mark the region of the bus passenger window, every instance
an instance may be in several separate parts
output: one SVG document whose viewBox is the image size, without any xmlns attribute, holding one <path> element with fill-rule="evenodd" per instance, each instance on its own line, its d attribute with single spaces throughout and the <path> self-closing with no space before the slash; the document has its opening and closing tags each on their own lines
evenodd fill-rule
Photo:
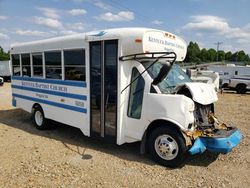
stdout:
<svg viewBox="0 0 250 188">
<path fill-rule="evenodd" d="M 64 53 L 65 74 L 65 80 L 71 80 L 84 81 L 86 80 L 85 67 L 85 50 L 83 49 L 75 49 L 73 50 L 65 50 Z"/>
<path fill-rule="evenodd" d="M 129 100 L 128 111 L 128 116 L 133 118 L 140 119 L 141 115 L 143 100 L 143 96 L 144 92 L 145 82 L 142 76 L 141 76 L 137 79 L 136 79 L 139 75 L 140 74 L 136 68 L 133 68 L 132 73 L 131 82 L 134 81 L 131 85 L 130 88 Z"/>
<path fill-rule="evenodd" d="M 12 55 L 12 65 L 13 67 L 12 66 L 13 76 L 20 76 L 20 61 L 19 54 L 16 54 Z"/>
<path fill-rule="evenodd" d="M 31 75 L 31 71 L 30 58 L 30 54 L 21 54 L 22 64 L 22 75 L 25 77 L 30 77 Z"/>
<path fill-rule="evenodd" d="M 34 77 L 43 77 L 43 69 L 42 54 L 40 53 L 38 54 L 32 54 L 33 68 L 33 73 Z"/>
<path fill-rule="evenodd" d="M 45 60 L 46 74 L 46 78 L 53 79 L 60 79 L 62 78 L 62 74 L 61 57 L 61 52 L 59 51 L 56 51 L 52 52 L 45 52 Z"/>
</svg>

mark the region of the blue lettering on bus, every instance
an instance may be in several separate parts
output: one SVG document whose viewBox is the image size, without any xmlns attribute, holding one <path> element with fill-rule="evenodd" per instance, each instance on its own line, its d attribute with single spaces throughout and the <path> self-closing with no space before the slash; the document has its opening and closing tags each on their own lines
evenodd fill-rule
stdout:
<svg viewBox="0 0 250 188">
<path fill-rule="evenodd" d="M 31 87 L 30 87 L 15 85 L 10 86 L 15 89 L 17 89 L 29 91 L 39 93 L 49 94 L 52 95 L 65 97 L 70 98 L 82 100 L 87 100 L 87 96 L 85 95 L 76 94 L 63 92 L 50 90 L 43 89 Z"/>
<path fill-rule="evenodd" d="M 22 86 L 28 87 L 26 86 L 34 88 L 43 89 L 55 91 L 67 92 L 67 87 L 63 86 L 54 85 L 52 84 L 38 83 L 23 81 L 21 83 Z"/>
<path fill-rule="evenodd" d="M 165 40 L 160 39 L 152 37 L 149 36 L 148 41 L 151 42 L 152 42 L 168 46 L 175 47 L 180 49 L 184 49 L 184 46 L 181 45 L 176 43 Z"/>
</svg>

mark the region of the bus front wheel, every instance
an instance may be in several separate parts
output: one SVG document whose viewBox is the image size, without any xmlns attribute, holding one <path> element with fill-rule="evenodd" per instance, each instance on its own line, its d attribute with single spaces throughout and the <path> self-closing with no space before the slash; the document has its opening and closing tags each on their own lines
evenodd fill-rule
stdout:
<svg viewBox="0 0 250 188">
<path fill-rule="evenodd" d="M 48 128 L 47 121 L 47 120 L 44 115 L 44 113 L 41 107 L 39 106 L 35 106 L 33 110 L 33 112 L 32 116 L 33 122 L 36 128 L 40 130 L 44 130 Z"/>
<path fill-rule="evenodd" d="M 238 94 L 242 94 L 246 93 L 246 85 L 244 84 L 238 84 L 236 87 L 236 91 Z"/>
<path fill-rule="evenodd" d="M 152 131 L 152 132 L 149 137 L 148 143 L 149 149 L 149 151 L 153 159 L 154 160 L 162 165 L 173 168 L 180 166 L 182 163 L 187 150 L 183 137 L 177 132 L 175 130 L 168 127 L 159 127 Z"/>
</svg>

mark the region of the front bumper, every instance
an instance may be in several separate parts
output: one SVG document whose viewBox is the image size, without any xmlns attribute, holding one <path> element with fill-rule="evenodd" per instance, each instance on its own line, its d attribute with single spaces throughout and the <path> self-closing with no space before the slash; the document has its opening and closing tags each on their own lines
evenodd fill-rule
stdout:
<svg viewBox="0 0 250 188">
<path fill-rule="evenodd" d="M 209 136 L 204 137 L 202 136 L 197 138 L 194 143 L 192 147 L 189 149 L 189 153 L 193 155 L 195 154 L 202 153 L 206 150 L 213 152 L 221 153 L 225 154 L 229 152 L 235 147 L 239 144 L 242 138 L 242 135 L 238 128 L 233 130 L 227 131 L 225 129 L 224 133 L 216 135 L 213 137 L 207 137 Z"/>
</svg>

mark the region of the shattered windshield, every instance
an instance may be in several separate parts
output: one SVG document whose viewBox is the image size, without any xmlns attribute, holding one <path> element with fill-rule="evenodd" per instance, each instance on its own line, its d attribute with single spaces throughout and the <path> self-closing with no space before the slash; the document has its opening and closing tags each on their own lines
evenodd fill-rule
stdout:
<svg viewBox="0 0 250 188">
<path fill-rule="evenodd" d="M 162 93 L 173 93 L 176 86 L 187 82 L 192 82 L 192 81 L 182 69 L 178 65 L 174 64 L 168 74 L 164 79 L 163 81 L 158 84 L 158 86 L 160 89 Z M 152 66 L 148 69 L 148 72 L 153 79 L 157 76 L 160 70 L 164 63 L 159 61 Z M 152 61 L 145 61 L 147 62 L 142 62 L 142 63 L 145 68 L 149 67 L 152 63 Z"/>
</svg>

